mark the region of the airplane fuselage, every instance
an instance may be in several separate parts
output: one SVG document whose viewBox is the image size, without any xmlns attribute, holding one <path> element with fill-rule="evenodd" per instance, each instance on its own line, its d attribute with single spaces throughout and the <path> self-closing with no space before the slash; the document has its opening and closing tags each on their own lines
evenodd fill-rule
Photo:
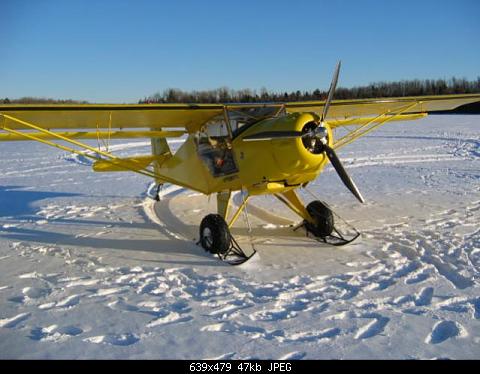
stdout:
<svg viewBox="0 0 480 374">
<path fill-rule="evenodd" d="M 220 146 L 212 147 L 210 143 L 200 140 L 196 134 L 190 135 L 176 154 L 163 164 L 160 170 L 161 174 L 178 180 L 188 187 L 203 193 L 208 194 L 229 190 L 233 191 L 245 189 L 252 195 L 279 193 L 298 187 L 315 179 L 322 170 L 328 161 L 324 153 L 316 154 L 308 150 L 301 138 L 275 139 L 264 141 L 243 141 L 245 137 L 268 131 L 302 131 L 307 124 L 318 121 L 318 117 L 311 113 L 296 113 L 285 116 L 266 119 L 256 123 L 242 131 L 226 144 Z M 328 143 L 333 144 L 332 131 L 328 128 Z"/>
</svg>

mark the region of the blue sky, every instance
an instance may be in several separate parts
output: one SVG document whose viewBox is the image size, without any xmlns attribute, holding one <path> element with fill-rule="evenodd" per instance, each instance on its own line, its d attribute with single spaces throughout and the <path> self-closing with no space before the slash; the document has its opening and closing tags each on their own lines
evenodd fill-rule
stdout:
<svg viewBox="0 0 480 374">
<path fill-rule="evenodd" d="M 83 99 L 95 102 L 135 102 L 141 98 L 170 87 L 187 90 L 223 87 L 259 89 L 263 87 L 274 91 L 309 90 L 328 87 L 336 61 L 341 58 L 343 65 L 339 85 L 349 87 L 377 81 L 422 78 L 447 78 L 454 76 L 475 79 L 480 75 L 480 0 L 407 0 L 399 1 L 375 0 L 286 1 L 280 0 L 204 1 L 102 0 L 0 0 L 0 97 L 14 98 L 24 96 Z"/>
</svg>

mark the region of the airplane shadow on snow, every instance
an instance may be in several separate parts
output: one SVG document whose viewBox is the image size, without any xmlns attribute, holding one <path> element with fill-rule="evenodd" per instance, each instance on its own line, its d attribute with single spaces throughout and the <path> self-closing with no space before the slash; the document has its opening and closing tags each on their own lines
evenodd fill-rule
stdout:
<svg viewBox="0 0 480 374">
<path fill-rule="evenodd" d="M 0 218 L 5 217 L 14 216 L 20 219 L 30 219 L 37 220 L 40 218 L 34 215 L 39 210 L 32 204 L 38 201 L 51 198 L 80 196 L 82 194 L 41 191 L 27 190 L 21 190 L 26 186 L 0 186 Z"/>
<path fill-rule="evenodd" d="M 71 234 L 58 232 L 13 227 L 0 234 L 0 237 L 17 241 L 39 243 L 47 245 L 69 246 L 78 247 L 93 248 L 107 251 L 112 249 L 115 250 L 123 250 L 169 254 L 177 254 L 187 256 L 195 256 L 190 260 L 177 260 L 173 261 L 157 259 L 150 261 L 155 262 L 197 265 L 212 265 L 212 259 L 201 248 L 197 247 L 194 243 L 172 238 L 167 240 L 163 239 L 127 239 L 129 238 L 118 239 L 94 237 L 77 237 Z M 203 257 L 206 261 L 197 261 Z M 149 261 L 149 260 L 142 259 L 142 261 Z"/>
<path fill-rule="evenodd" d="M 146 261 L 192 265 L 229 266 L 220 262 L 213 261 L 212 255 L 207 253 L 199 246 L 194 244 L 198 239 L 199 226 L 185 223 L 173 214 L 169 207 L 170 200 L 166 200 L 159 203 L 161 207 L 161 220 L 165 223 L 165 227 L 159 226 L 150 222 L 142 208 L 139 213 L 144 217 L 145 222 L 128 222 L 93 220 L 73 218 L 56 218 L 48 221 L 53 224 L 82 226 L 95 226 L 103 228 L 108 225 L 109 229 L 127 228 L 152 229 L 158 230 L 162 237 L 149 239 L 105 238 L 90 236 L 84 237 L 69 233 L 18 227 L 0 228 L 0 237 L 17 241 L 29 242 L 63 246 L 86 247 L 101 249 L 131 250 L 149 252 L 160 254 L 179 254 L 185 256 L 192 257 L 192 259 L 164 260 L 141 260 Z M 25 191 L 19 190 L 20 186 L 1 186 L 0 191 L 0 218 L 10 216 L 31 221 L 42 219 L 42 217 L 35 216 L 37 209 L 31 205 L 37 201 L 49 198 L 77 196 L 82 194 L 60 193 L 36 191 Z M 323 247 L 320 243 L 315 242 L 299 233 L 294 233 L 290 227 L 270 229 L 255 227 L 252 233 L 253 237 L 272 238 L 276 237 L 291 238 L 302 241 L 302 247 Z M 235 236 L 249 236 L 248 228 L 244 227 L 234 227 L 231 232 Z M 275 243 L 258 243 L 264 247 L 276 247 L 291 246 L 291 244 Z M 187 239 L 180 239 L 174 236 L 168 228 L 173 228 Z"/>
</svg>

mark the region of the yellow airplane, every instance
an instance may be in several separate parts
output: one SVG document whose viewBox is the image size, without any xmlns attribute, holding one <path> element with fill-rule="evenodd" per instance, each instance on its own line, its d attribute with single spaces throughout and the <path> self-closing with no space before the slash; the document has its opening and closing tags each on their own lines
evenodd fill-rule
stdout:
<svg viewBox="0 0 480 374">
<path fill-rule="evenodd" d="M 429 112 L 451 110 L 459 106 L 480 101 L 480 94 L 345 100 L 332 100 L 341 67 L 338 62 L 326 101 L 253 104 L 165 104 L 117 105 L 103 104 L 67 105 L 0 105 L 0 141 L 32 140 L 92 159 L 94 172 L 130 171 L 152 178 L 159 186 L 170 183 L 208 195 L 217 194 L 217 213 L 207 215 L 200 224 L 200 242 L 203 248 L 232 264 L 242 263 L 252 257 L 244 253 L 229 231 L 252 196 L 270 194 L 276 197 L 303 220 L 307 232 L 329 244 L 343 245 L 358 237 L 348 240 L 335 228 L 334 214 L 325 202 L 313 201 L 305 207 L 296 190 L 305 187 L 318 177 L 329 161 L 345 185 L 361 203 L 365 200 L 347 173 L 335 151 L 389 122 L 421 119 Z M 127 139 L 150 138 L 152 151 L 149 155 L 121 158 L 109 152 L 79 141 L 83 139 L 97 139 L 99 143 L 115 139 Z M 188 136 L 176 153 L 172 154 L 166 138 Z M 233 213 L 231 199 L 233 191 L 242 191 L 243 200 Z"/>
</svg>

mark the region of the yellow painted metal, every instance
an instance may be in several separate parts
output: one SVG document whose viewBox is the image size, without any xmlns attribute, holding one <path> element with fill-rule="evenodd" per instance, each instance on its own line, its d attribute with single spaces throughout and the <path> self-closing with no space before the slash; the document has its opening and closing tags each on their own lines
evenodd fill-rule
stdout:
<svg viewBox="0 0 480 374">
<path fill-rule="evenodd" d="M 43 128 L 49 129 L 116 129 L 148 128 L 153 129 L 179 127 L 186 128 L 189 133 L 198 131 L 201 126 L 214 117 L 222 114 L 225 105 L 197 104 L 199 105 L 177 104 L 111 105 L 107 104 L 62 105 L 0 105 L 0 113 L 10 115 L 23 121 L 34 123 Z M 25 129 L 18 122 L 12 129 Z"/>
<path fill-rule="evenodd" d="M 274 194 L 285 190 L 285 185 L 284 183 L 276 182 L 269 182 L 271 183 L 267 183 L 265 187 L 268 192 L 269 193 Z"/>
<path fill-rule="evenodd" d="M 246 189 L 250 195 L 280 193 L 299 186 L 316 178 L 328 161 L 324 154 L 313 154 L 305 148 L 301 139 L 278 139 L 262 142 L 261 146 L 256 142 L 244 142 L 242 137 L 265 131 L 301 131 L 305 124 L 318 119 L 316 115 L 308 113 L 299 113 L 265 120 L 246 130 L 232 142 L 232 152 L 238 167 L 238 172 L 228 175 L 214 177 L 209 170 L 207 164 L 199 156 L 194 136 L 190 135 L 177 152 L 169 159 L 164 162 L 158 170 L 160 177 L 170 178 L 194 190 L 207 194 L 215 193 L 227 190 L 232 191 Z M 329 128 L 329 143 L 333 144 L 333 134 Z"/>
<path fill-rule="evenodd" d="M 337 149 L 346 145 L 363 136 L 377 128 L 391 121 L 400 116 L 405 112 L 407 112 L 422 104 L 421 102 L 417 102 L 399 109 L 396 113 L 389 112 L 382 114 L 366 123 L 338 140 L 334 143 L 333 147 Z"/>
<path fill-rule="evenodd" d="M 263 120 L 245 131 L 239 136 L 233 140 L 232 147 L 239 172 L 229 176 L 215 177 L 210 173 L 207 167 L 199 158 L 193 136 L 189 139 L 171 159 L 164 163 L 159 171 L 160 174 L 179 181 L 202 193 L 209 194 L 226 190 L 236 191 L 244 188 L 248 191 L 249 195 L 278 194 L 291 190 L 315 179 L 323 169 L 328 161 L 324 154 L 313 154 L 304 147 L 301 139 L 276 139 L 261 142 L 261 146 L 256 142 L 245 142 L 241 139 L 247 136 L 266 131 L 301 131 L 305 124 L 312 121 L 318 121 L 318 116 L 311 113 L 295 113 L 285 116 Z M 401 107 L 398 113 L 384 113 L 374 118 L 362 119 L 363 125 L 359 127 L 365 131 L 365 125 L 380 125 L 399 118 L 406 119 L 422 118 L 425 114 L 416 114 L 401 116 L 403 112 L 413 109 L 418 103 L 414 103 Z M 328 121 L 326 125 L 329 132 L 329 145 L 334 146 L 334 137 Z"/>
<path fill-rule="evenodd" d="M 56 139 L 62 140 L 80 147 L 94 152 L 98 154 L 102 155 L 108 158 L 114 159 L 117 158 L 108 153 L 95 148 L 83 143 L 78 142 L 74 140 L 61 135 L 62 134 L 52 132 L 33 124 L 11 116 L 10 115 L 2 114 L 3 117 L 14 122 L 19 123 L 25 127 L 33 129 L 45 134 L 53 137 Z"/>
<path fill-rule="evenodd" d="M 8 127 L 4 124 L 7 135 L 2 135 L 4 140 L 25 138 L 81 154 L 96 160 L 96 169 L 107 171 L 129 170 L 154 178 L 158 183 L 168 182 L 208 194 L 224 191 L 247 190 L 249 195 L 268 194 L 278 194 L 302 214 L 297 205 L 288 200 L 290 191 L 315 179 L 329 161 L 324 154 L 313 154 L 304 147 L 301 139 L 275 139 L 259 142 L 244 142 L 243 137 L 266 131 L 301 131 L 308 122 L 320 120 L 317 113 L 322 111 L 324 102 L 307 102 L 309 103 L 206 105 L 72 105 L 0 105 L 0 116 L 8 120 Z M 452 109 L 460 105 L 480 100 L 480 95 L 450 95 L 446 96 L 356 100 L 342 100 L 332 102 L 327 123 L 329 145 L 337 148 L 348 144 L 384 124 L 396 120 L 411 120 L 423 117 L 427 111 Z M 260 108 L 274 107 L 277 113 L 286 112 L 285 116 L 277 116 L 259 121 L 231 140 L 231 148 L 238 172 L 215 177 L 199 154 L 194 133 L 214 117 L 230 121 L 229 112 L 249 108 Z M 164 145 L 165 128 L 184 127 L 190 134 L 185 142 L 174 155 L 154 163 L 154 171 L 146 168 L 158 159 L 147 156 L 136 159 L 123 159 L 75 140 L 101 135 L 113 138 L 129 133 L 131 137 L 147 135 L 153 139 L 161 139 Z M 357 120 L 358 128 L 336 142 L 331 128 L 353 124 Z M 49 140 L 64 141 L 93 153 L 91 154 L 56 144 Z M 78 132 L 53 132 L 52 129 L 98 129 L 98 134 L 92 131 Z M 138 129 L 134 131 L 118 131 L 119 128 Z M 167 131 L 179 136 L 183 131 Z M 106 158 L 93 157 L 94 152 Z M 153 156 L 159 156 L 157 151 L 152 149 Z M 27 129 L 37 132 L 18 131 Z M 141 131 L 146 127 L 151 131 Z"/>
<path fill-rule="evenodd" d="M 132 170 L 145 170 L 154 160 L 160 164 L 172 155 L 159 156 L 149 155 L 141 155 L 143 156 L 138 156 L 123 158 L 117 158 L 116 160 L 119 164 L 113 164 L 102 159 L 95 162 L 92 167 L 95 172 L 120 172 Z"/>
<path fill-rule="evenodd" d="M 245 208 L 250 197 L 251 196 L 247 195 L 242 202 L 243 203 L 239 206 L 228 224 L 228 227 L 231 228 L 237 220 L 240 214 L 244 209 Z"/>
<path fill-rule="evenodd" d="M 99 131 L 101 132 L 52 132 L 53 134 L 57 134 L 70 139 L 102 139 L 106 138 L 111 139 L 122 139 L 145 138 L 152 138 L 156 137 L 163 138 L 180 137 L 184 135 L 185 131 L 121 131 L 105 132 Z M 0 141 L 21 141 L 26 140 L 24 136 L 18 136 L 11 134 L 0 134 Z M 39 132 L 35 132 L 31 134 L 40 139 L 51 140 L 57 139 L 57 136 L 50 134 Z"/>
<path fill-rule="evenodd" d="M 294 189 L 277 194 L 273 195 L 276 197 L 288 207 L 295 213 L 302 218 L 308 221 L 312 221 L 313 222 L 312 218 L 306 209 L 301 199 L 298 195 Z"/>
<path fill-rule="evenodd" d="M 336 100 L 332 101 L 328 114 L 327 119 L 332 119 L 376 115 L 391 112 L 398 112 L 401 108 L 414 103 L 422 102 L 422 105 L 413 108 L 407 113 L 422 113 L 436 111 L 451 110 L 463 105 L 480 101 L 480 94 L 466 94 L 464 95 L 447 95 L 425 96 L 408 97 L 386 98 L 360 99 L 354 100 Z M 302 102 L 288 103 L 285 105 L 287 112 L 291 113 L 300 112 L 310 112 L 321 113 L 325 102 L 323 101 L 315 102 Z"/>
<path fill-rule="evenodd" d="M 232 138 L 233 136 L 233 135 L 230 118 L 228 112 L 228 111 L 225 106 L 223 112 L 224 119 L 228 133 L 229 138 Z"/>
<path fill-rule="evenodd" d="M 241 139 L 247 136 L 266 131 L 301 131 L 306 124 L 319 119 L 315 114 L 307 113 L 297 113 L 265 120 L 247 130 L 234 140 L 233 145 L 240 170 L 238 183 L 246 187 L 251 195 L 279 193 L 315 179 L 328 161 L 324 154 L 313 154 L 306 149 L 301 138 L 293 139 L 275 139 L 268 141 L 262 141 L 260 145 L 256 142 L 245 142 Z M 329 142 L 333 142 L 333 134 L 329 128 Z"/>
<path fill-rule="evenodd" d="M 20 136 L 24 136 L 30 140 L 38 141 L 39 142 L 65 151 L 80 155 L 93 160 L 98 161 L 102 160 L 106 162 L 110 162 L 113 165 L 117 165 L 114 160 L 109 159 L 105 160 L 101 159 L 100 158 L 84 152 L 49 141 L 50 140 L 39 139 L 34 136 L 27 133 L 23 133 L 19 131 L 12 129 L 6 126 L 3 126 L 2 129 L 3 130 L 16 135 Z M 140 170 L 129 170 L 143 175 L 151 177 L 156 177 L 148 171 Z"/>
<path fill-rule="evenodd" d="M 212 189 L 212 183 L 215 179 L 210 173 L 199 157 L 193 135 L 190 135 L 173 156 L 162 163 L 158 169 L 159 178 L 166 181 L 175 180 L 177 184 L 205 194 L 209 194 L 230 188 L 226 187 L 217 190 Z"/>
<path fill-rule="evenodd" d="M 328 123 L 333 130 L 340 127 L 349 126 L 362 126 L 368 124 L 366 123 L 371 123 L 372 119 L 378 122 L 382 120 L 377 117 L 374 118 L 370 117 L 353 117 L 355 118 L 339 119 L 333 120 L 329 120 Z M 426 113 L 419 113 L 417 114 L 404 114 L 396 116 L 390 115 L 389 122 L 394 121 L 405 121 L 418 120 L 426 117 L 429 115 Z M 384 117 L 388 117 L 388 115 Z"/>
<path fill-rule="evenodd" d="M 49 134 L 60 140 L 62 140 L 93 152 L 97 154 L 103 155 L 107 159 L 103 159 L 97 156 L 55 143 L 48 140 L 38 138 L 30 133 L 23 131 L 23 132 L 10 128 L 6 124 L 4 119 L 1 129 L 17 136 L 23 136 L 31 140 L 34 140 L 44 144 L 52 146 L 62 150 L 85 156 L 86 157 L 98 161 L 103 161 L 111 163 L 113 165 L 122 166 L 129 171 L 130 171 L 157 179 L 158 175 L 148 169 L 140 170 L 136 169 L 127 164 L 123 164 L 122 160 L 108 153 L 79 142 L 69 139 L 41 128 L 37 126 L 4 114 L 0 114 L 5 119 L 15 122 L 19 122 L 26 126 L 47 134 Z M 165 181 L 185 187 L 189 187 L 167 177 Z"/>
<path fill-rule="evenodd" d="M 151 140 L 151 146 L 152 154 L 155 156 L 162 157 L 158 159 L 158 161 L 154 158 L 153 167 L 155 172 L 158 176 L 160 174 L 159 171 L 160 166 L 163 161 L 172 156 L 171 151 L 166 139 L 162 137 L 152 137 Z M 156 178 L 155 182 L 158 184 L 164 183 L 164 180 Z"/>
<path fill-rule="evenodd" d="M 231 191 L 222 191 L 217 193 L 217 213 L 222 216 L 225 220 L 227 220 L 230 208 L 231 196 Z"/>
<path fill-rule="evenodd" d="M 267 107 L 278 108 L 279 112 L 284 108 L 287 113 L 306 112 L 320 113 L 323 109 L 324 101 L 263 104 L 161 104 L 90 104 L 76 105 L 53 104 L 47 105 L 29 104 L 0 104 L 0 113 L 7 114 L 24 121 L 34 123 L 45 129 L 101 129 L 110 128 L 114 129 L 145 128 L 157 129 L 161 128 L 184 127 L 190 133 L 196 132 L 207 122 L 214 117 L 223 115 L 225 110 L 230 111 L 251 108 L 260 108 Z M 376 115 L 390 111 L 395 111 L 404 106 L 422 100 L 423 106 L 414 109 L 411 113 L 418 113 L 442 110 L 450 110 L 465 104 L 480 101 L 480 94 L 469 94 L 467 95 L 451 95 L 391 98 L 347 100 L 336 100 L 331 103 L 328 119 Z M 12 129 L 22 129 L 21 123 L 17 123 Z"/>
<path fill-rule="evenodd" d="M 307 113 L 301 113 L 269 119 L 258 123 L 233 140 L 232 145 L 232 152 L 239 171 L 230 175 L 214 177 L 209 170 L 207 164 L 199 156 L 194 136 L 190 135 L 185 142 L 173 156 L 162 164 L 158 171 L 159 176 L 172 179 L 194 190 L 207 194 L 228 190 L 235 191 L 244 188 L 252 195 L 277 193 L 297 187 L 316 178 L 327 162 L 325 154 L 313 154 L 304 147 L 301 139 L 289 139 L 266 141 L 260 146 L 255 142 L 243 142 L 243 137 L 262 131 L 301 131 L 305 124 L 314 120 L 318 120 L 318 116 Z M 331 130 L 329 140 L 333 141 Z"/>
</svg>

